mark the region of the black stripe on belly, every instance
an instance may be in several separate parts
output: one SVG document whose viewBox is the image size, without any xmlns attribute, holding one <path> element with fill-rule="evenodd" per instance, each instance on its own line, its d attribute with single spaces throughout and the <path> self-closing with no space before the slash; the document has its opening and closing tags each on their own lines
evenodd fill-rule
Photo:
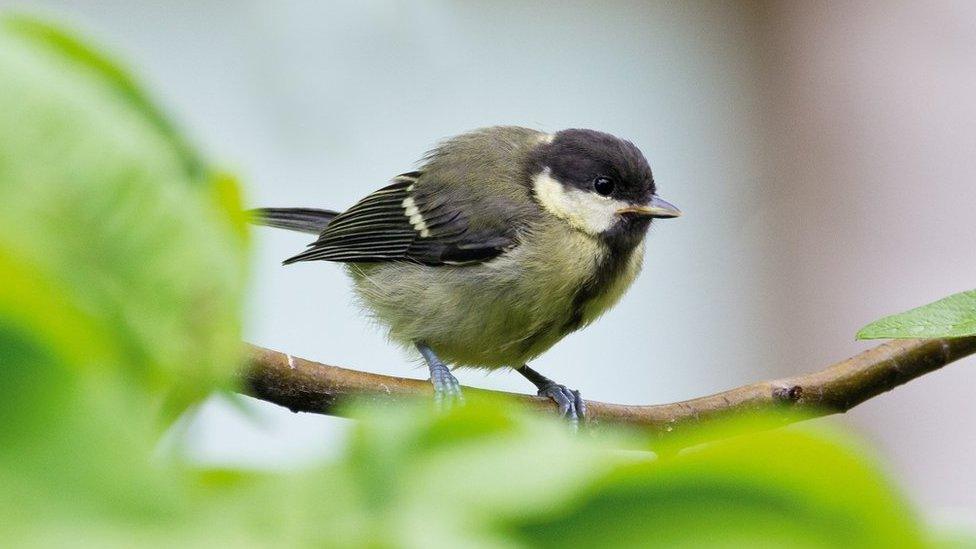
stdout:
<svg viewBox="0 0 976 549">
<path fill-rule="evenodd" d="M 604 234 L 600 240 L 603 250 L 603 256 L 588 278 L 577 290 L 573 297 L 568 318 L 561 325 L 547 324 L 533 332 L 523 340 L 520 346 L 523 352 L 527 352 L 542 338 L 558 327 L 563 336 L 582 327 L 585 308 L 591 301 L 604 295 L 625 271 L 637 247 L 643 239 L 648 227 L 648 223 L 642 222 L 622 224 Z"/>
<path fill-rule="evenodd" d="M 623 274 L 640 239 L 623 238 L 603 239 L 604 249 L 604 255 L 589 278 L 577 291 L 573 298 L 570 316 L 561 328 L 565 334 L 579 329 L 582 325 L 585 308 L 593 300 L 604 295 L 612 286 L 619 276 Z"/>
</svg>

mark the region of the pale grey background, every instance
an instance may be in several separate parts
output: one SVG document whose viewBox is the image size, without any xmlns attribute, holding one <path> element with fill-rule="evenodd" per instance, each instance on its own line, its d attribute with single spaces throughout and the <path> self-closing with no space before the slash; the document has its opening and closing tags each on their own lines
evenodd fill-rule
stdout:
<svg viewBox="0 0 976 549">
<path fill-rule="evenodd" d="M 879 1 L 854 5 L 821 3 L 609 2 L 129 2 L 46 0 L 16 5 L 43 9 L 75 23 L 126 58 L 157 96 L 211 156 L 243 177 L 250 205 L 344 207 L 404 170 L 439 139 L 486 124 L 520 124 L 547 130 L 590 126 L 634 140 L 651 160 L 662 195 L 686 210 L 685 218 L 658 224 L 651 233 L 646 269 L 624 301 L 596 325 L 565 340 L 533 366 L 591 398 L 626 403 L 653 403 L 692 397 L 763 378 L 806 372 L 869 346 L 851 339 L 859 327 L 877 317 L 976 286 L 973 222 L 976 166 L 976 4 L 943 1 L 921 5 Z M 247 331 L 249 341 L 325 362 L 403 376 L 425 374 L 355 310 L 342 269 L 330 264 L 278 265 L 307 242 L 302 236 L 264 229 L 257 233 Z M 972 516 L 976 507 L 974 361 L 968 360 L 866 404 L 839 421 L 859 430 L 917 502 L 932 513 Z M 252 400 L 256 423 L 216 400 L 187 425 L 192 455 L 205 461 L 259 467 L 288 467 L 335 453 L 346 425 L 342 420 L 300 415 Z M 512 373 L 460 372 L 462 383 L 525 392 L 530 386 Z"/>
</svg>

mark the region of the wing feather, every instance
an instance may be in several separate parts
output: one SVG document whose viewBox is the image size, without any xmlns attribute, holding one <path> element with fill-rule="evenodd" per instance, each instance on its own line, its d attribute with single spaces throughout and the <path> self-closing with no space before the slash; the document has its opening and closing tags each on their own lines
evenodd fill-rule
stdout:
<svg viewBox="0 0 976 549">
<path fill-rule="evenodd" d="M 484 261 L 496 257 L 514 244 L 517 229 L 504 222 L 485 228 L 484 218 L 492 219 L 496 212 L 483 211 L 492 204 L 480 204 L 457 194 L 444 196 L 427 188 L 424 193 L 415 192 L 415 188 L 427 184 L 421 172 L 412 172 L 395 177 L 393 183 L 374 192 L 334 218 L 307 250 L 286 260 L 286 264 L 302 261 L 321 260 L 343 262 L 413 261 L 429 265 L 459 264 Z M 483 217 L 478 231 L 470 231 L 469 215 L 473 207 Z M 509 216 L 497 215 L 498 219 L 506 220 Z"/>
</svg>

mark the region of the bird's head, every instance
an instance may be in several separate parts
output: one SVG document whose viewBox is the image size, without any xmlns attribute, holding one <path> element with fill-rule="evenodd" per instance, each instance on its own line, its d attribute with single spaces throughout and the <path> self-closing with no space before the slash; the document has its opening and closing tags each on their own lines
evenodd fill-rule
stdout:
<svg viewBox="0 0 976 549">
<path fill-rule="evenodd" d="M 641 151 L 632 143 L 602 132 L 584 129 L 567 129 L 545 138 L 531 154 L 529 175 L 534 196 L 540 205 L 551 214 L 564 220 L 576 229 L 596 237 L 637 242 L 645 234 L 653 219 L 678 217 L 682 213 L 676 207 L 656 196 L 656 186 L 648 163 Z"/>
</svg>

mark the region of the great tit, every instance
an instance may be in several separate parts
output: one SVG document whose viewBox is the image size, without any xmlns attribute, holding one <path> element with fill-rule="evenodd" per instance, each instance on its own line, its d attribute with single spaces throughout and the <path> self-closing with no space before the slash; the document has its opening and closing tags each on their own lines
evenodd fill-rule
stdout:
<svg viewBox="0 0 976 549">
<path fill-rule="evenodd" d="M 581 396 L 526 366 L 568 334 L 586 326 L 616 303 L 638 274 L 644 253 L 644 238 L 653 219 L 678 217 L 682 212 L 658 196 L 648 161 L 633 143 L 599 131 L 571 128 L 552 134 L 521 127 L 499 126 L 476 130 L 447 140 L 425 155 L 419 169 L 398 176 L 345 211 L 298 208 L 268 208 L 253 211 L 257 223 L 318 235 L 305 251 L 285 260 L 284 264 L 321 260 L 345 263 L 363 307 L 388 329 L 391 340 L 416 348 L 427 363 L 436 397 L 442 404 L 461 399 L 460 385 L 449 367 L 513 368 L 533 383 L 541 395 L 554 399 L 562 415 L 576 422 L 586 416 Z"/>
</svg>

